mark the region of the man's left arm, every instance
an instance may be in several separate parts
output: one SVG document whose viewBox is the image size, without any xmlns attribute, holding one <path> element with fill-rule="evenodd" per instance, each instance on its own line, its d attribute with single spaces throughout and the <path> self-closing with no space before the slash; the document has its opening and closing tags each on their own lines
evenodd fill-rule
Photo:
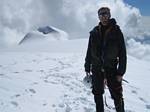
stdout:
<svg viewBox="0 0 150 112">
<path fill-rule="evenodd" d="M 117 73 L 117 75 L 123 76 L 125 74 L 126 70 L 127 59 L 126 48 L 124 37 L 120 29 L 119 30 L 118 34 L 119 38 L 119 57 L 118 55 L 119 59 L 119 63 Z"/>
</svg>

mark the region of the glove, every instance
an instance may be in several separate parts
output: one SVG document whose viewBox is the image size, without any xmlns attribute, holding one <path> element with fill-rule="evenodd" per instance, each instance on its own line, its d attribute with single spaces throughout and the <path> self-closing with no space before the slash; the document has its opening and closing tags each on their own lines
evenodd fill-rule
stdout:
<svg viewBox="0 0 150 112">
<path fill-rule="evenodd" d="M 123 78 L 123 76 L 121 75 L 117 75 L 116 78 L 118 82 L 121 82 Z"/>
</svg>

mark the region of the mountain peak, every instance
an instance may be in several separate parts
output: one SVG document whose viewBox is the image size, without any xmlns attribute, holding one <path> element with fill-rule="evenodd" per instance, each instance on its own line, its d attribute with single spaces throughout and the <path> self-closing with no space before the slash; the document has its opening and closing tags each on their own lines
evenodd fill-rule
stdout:
<svg viewBox="0 0 150 112">
<path fill-rule="evenodd" d="M 50 40 L 68 40 L 68 34 L 64 31 L 57 28 L 50 26 L 52 27 L 48 26 L 43 26 L 45 27 L 40 27 L 36 30 L 30 32 L 25 35 L 23 39 L 19 42 L 19 44 L 26 43 L 39 43 Z"/>
<path fill-rule="evenodd" d="M 38 31 L 44 33 L 42 34 L 47 34 L 53 32 L 57 33 L 57 31 L 53 29 L 54 28 L 47 26 L 43 26 L 45 27 L 40 27 L 37 29 Z"/>
</svg>

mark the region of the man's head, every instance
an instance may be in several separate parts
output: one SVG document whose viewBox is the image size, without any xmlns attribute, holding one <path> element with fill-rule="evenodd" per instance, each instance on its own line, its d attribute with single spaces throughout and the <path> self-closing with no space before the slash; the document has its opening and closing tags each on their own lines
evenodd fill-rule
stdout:
<svg viewBox="0 0 150 112">
<path fill-rule="evenodd" d="M 107 7 L 101 7 L 98 11 L 98 16 L 103 26 L 104 24 L 104 26 L 108 25 L 109 20 L 111 16 L 110 11 L 111 10 Z"/>
</svg>

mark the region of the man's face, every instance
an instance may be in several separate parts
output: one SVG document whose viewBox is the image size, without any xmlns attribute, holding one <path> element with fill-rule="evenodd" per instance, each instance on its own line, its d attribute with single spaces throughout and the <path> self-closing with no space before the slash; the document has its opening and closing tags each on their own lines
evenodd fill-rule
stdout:
<svg viewBox="0 0 150 112">
<path fill-rule="evenodd" d="M 104 26 L 107 25 L 108 25 L 108 20 L 109 22 L 110 16 L 109 11 L 104 9 L 105 10 L 101 10 L 98 15 L 100 20 L 103 26 L 104 24 Z"/>
</svg>

